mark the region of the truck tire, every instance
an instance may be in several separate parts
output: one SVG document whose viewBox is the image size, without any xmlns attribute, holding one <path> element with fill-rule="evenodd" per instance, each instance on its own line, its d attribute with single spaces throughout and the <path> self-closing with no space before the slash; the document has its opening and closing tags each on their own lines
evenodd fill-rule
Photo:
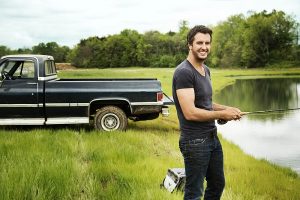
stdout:
<svg viewBox="0 0 300 200">
<path fill-rule="evenodd" d="M 118 107 L 114 106 L 106 106 L 96 111 L 96 114 L 94 120 L 94 125 L 95 129 L 103 131 L 114 131 L 116 130 L 123 131 L 127 128 L 128 120 L 126 115 L 123 110 Z"/>
</svg>

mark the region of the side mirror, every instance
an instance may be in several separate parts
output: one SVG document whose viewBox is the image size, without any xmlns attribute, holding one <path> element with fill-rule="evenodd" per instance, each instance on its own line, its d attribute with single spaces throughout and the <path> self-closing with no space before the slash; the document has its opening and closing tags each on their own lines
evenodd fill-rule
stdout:
<svg viewBox="0 0 300 200">
<path fill-rule="evenodd" d="M 13 77 L 9 75 L 8 72 L 4 71 L 1 73 L 2 81 L 7 79 L 11 80 L 12 78 Z"/>
<path fill-rule="evenodd" d="M 2 80 L 6 79 L 7 75 L 7 72 L 6 71 L 2 71 L 1 74 L 1 76 Z"/>
</svg>

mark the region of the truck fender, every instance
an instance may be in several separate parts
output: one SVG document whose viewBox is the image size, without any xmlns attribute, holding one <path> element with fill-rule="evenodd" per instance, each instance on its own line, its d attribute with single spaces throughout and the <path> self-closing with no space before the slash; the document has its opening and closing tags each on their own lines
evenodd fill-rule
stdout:
<svg viewBox="0 0 300 200">
<path fill-rule="evenodd" d="M 97 109 L 99 109 L 102 107 L 112 105 L 120 107 L 126 114 L 127 116 L 131 114 L 132 113 L 132 109 L 131 104 L 129 100 L 125 98 L 98 98 L 100 99 L 95 99 L 90 102 L 89 105 L 89 116 L 91 116 L 96 113 Z"/>
</svg>

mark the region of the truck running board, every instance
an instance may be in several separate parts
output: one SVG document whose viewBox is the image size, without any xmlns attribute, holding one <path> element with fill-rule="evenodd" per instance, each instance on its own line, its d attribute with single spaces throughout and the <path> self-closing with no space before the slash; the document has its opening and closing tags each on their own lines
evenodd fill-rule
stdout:
<svg viewBox="0 0 300 200">
<path fill-rule="evenodd" d="M 31 118 L 15 119 L 17 118 L 11 119 L 0 119 L 0 125 L 45 125 L 64 124 L 88 124 L 89 122 L 89 118 L 87 117 L 72 117 L 68 118 L 48 118 L 46 122 L 44 118 Z"/>
</svg>

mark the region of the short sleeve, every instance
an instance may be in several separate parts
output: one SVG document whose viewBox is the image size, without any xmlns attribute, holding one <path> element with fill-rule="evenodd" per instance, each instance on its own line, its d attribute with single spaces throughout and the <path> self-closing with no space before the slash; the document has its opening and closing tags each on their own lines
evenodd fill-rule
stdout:
<svg viewBox="0 0 300 200">
<path fill-rule="evenodd" d="M 182 69 L 177 69 L 174 74 L 174 82 L 175 90 L 186 88 L 193 88 L 194 86 L 193 81 L 194 83 L 193 72 L 192 74 L 191 70 L 184 68 L 180 68 Z"/>
</svg>

